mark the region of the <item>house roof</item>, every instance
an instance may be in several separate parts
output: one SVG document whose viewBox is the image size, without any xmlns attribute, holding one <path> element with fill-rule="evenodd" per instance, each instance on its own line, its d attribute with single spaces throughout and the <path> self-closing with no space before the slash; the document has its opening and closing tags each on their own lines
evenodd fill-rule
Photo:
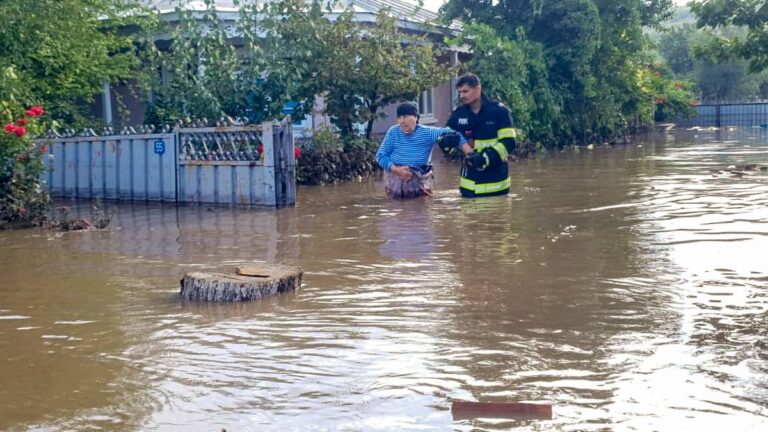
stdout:
<svg viewBox="0 0 768 432">
<path fill-rule="evenodd" d="M 189 10 L 197 10 L 202 11 L 207 9 L 205 2 L 201 0 L 140 0 L 138 1 L 148 7 L 158 10 L 161 14 L 175 11 L 176 7 L 183 5 L 183 7 Z M 216 9 L 221 12 L 228 12 L 237 11 L 238 9 L 234 4 L 234 0 L 216 0 L 215 3 Z"/>
<path fill-rule="evenodd" d="M 343 3 L 353 3 L 356 10 L 359 9 L 359 12 L 377 15 L 382 9 L 387 8 L 391 9 L 392 14 L 401 19 L 431 24 L 437 20 L 438 14 L 433 11 L 418 7 L 416 3 L 405 0 L 390 0 L 386 1 L 374 0 L 350 0 Z"/>
<path fill-rule="evenodd" d="M 346 6 L 351 4 L 361 20 L 366 21 L 373 21 L 380 11 L 387 9 L 403 23 L 434 25 L 439 15 L 434 11 L 418 7 L 415 1 L 407 0 L 341 0 L 332 12 L 342 12 Z M 170 14 L 175 12 L 177 6 L 181 5 L 187 10 L 201 11 L 206 9 L 206 3 L 201 0 L 138 0 L 144 5 L 157 10 L 161 14 Z M 216 10 L 223 13 L 230 12 L 236 12 L 238 9 L 233 0 L 214 0 Z M 450 28 L 455 29 L 457 24 L 451 24 Z"/>
</svg>

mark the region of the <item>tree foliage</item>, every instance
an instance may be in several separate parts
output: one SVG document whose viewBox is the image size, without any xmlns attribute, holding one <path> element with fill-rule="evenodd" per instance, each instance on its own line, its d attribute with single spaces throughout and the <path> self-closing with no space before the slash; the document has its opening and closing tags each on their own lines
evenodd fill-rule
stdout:
<svg viewBox="0 0 768 432">
<path fill-rule="evenodd" d="M 722 35 L 711 40 L 707 50 L 719 59 L 739 58 L 749 60 L 749 71 L 754 72 L 765 70 L 768 66 L 768 1 L 764 0 L 700 0 L 691 2 L 689 6 L 696 16 L 698 26 L 712 28 L 735 27 L 742 27 L 746 29 L 746 35 Z"/>
<path fill-rule="evenodd" d="M 375 118 L 379 118 L 381 108 L 400 99 L 412 99 L 422 91 L 448 79 L 450 71 L 437 63 L 438 50 L 426 38 L 403 33 L 398 29 L 396 18 L 386 11 L 380 13 L 375 23 L 367 24 L 358 21 L 352 7 L 340 8 L 336 2 L 285 0 L 266 2 L 241 2 L 240 16 L 233 22 L 224 22 L 216 12 L 212 1 L 207 0 L 208 10 L 200 16 L 179 9 L 180 22 L 172 32 L 173 42 L 169 49 L 157 52 L 155 65 L 165 72 L 154 82 L 161 102 L 154 111 L 164 110 L 166 117 L 203 116 L 217 118 L 222 115 L 237 117 L 247 116 L 256 120 L 279 114 L 287 102 L 292 105 L 294 116 L 299 117 L 312 112 L 317 96 L 324 97 L 324 111 L 345 136 L 353 134 L 355 124 L 368 123 L 367 132 L 369 136 Z M 234 47 L 242 40 L 242 50 Z"/>
<path fill-rule="evenodd" d="M 69 121 L 82 120 L 84 101 L 89 101 L 100 93 L 104 82 L 115 83 L 135 77 L 140 64 L 137 54 L 137 34 L 152 25 L 154 18 L 135 2 L 120 0 L 2 0 L 0 6 L 0 68 L 12 67 L 18 77 L 14 91 L 18 99 L 28 104 L 44 104 L 53 118 Z"/>
<path fill-rule="evenodd" d="M 123 0 L 1 0 L 0 6 L 0 126 L 0 226 L 38 225 L 45 218 L 49 203 L 48 196 L 41 187 L 41 176 L 45 168 L 42 158 L 46 157 L 44 145 L 32 142 L 32 137 L 57 120 L 74 125 L 85 121 L 87 105 L 101 90 L 104 83 L 116 83 L 135 78 L 141 62 L 138 52 L 142 44 L 142 32 L 154 24 L 154 16 L 135 2 Z"/>
<path fill-rule="evenodd" d="M 747 32 L 746 28 L 726 27 L 715 29 L 700 29 L 690 24 L 683 24 L 664 31 L 659 37 L 658 50 L 666 65 L 678 80 L 691 80 L 694 84 L 691 89 L 704 101 L 743 100 L 768 98 L 768 71 L 750 73 L 749 61 L 731 56 L 716 56 L 709 48 L 724 38 L 732 38 L 745 37 Z"/>
<path fill-rule="evenodd" d="M 664 32 L 659 39 L 658 48 L 661 55 L 665 60 L 667 65 L 674 74 L 681 76 L 688 74 L 693 71 L 694 65 L 694 58 L 691 51 L 691 37 L 695 32 L 695 28 L 689 24 L 685 24 L 681 26 L 674 27 Z"/>
<path fill-rule="evenodd" d="M 151 123 L 175 122 L 181 119 L 202 118 L 217 120 L 224 116 L 244 118 L 256 123 L 282 113 L 285 92 L 276 76 L 267 79 L 267 61 L 260 46 L 254 43 L 253 21 L 241 19 L 226 20 L 220 16 L 213 0 L 205 0 L 205 10 L 200 11 L 188 9 L 180 6 L 176 8 L 177 21 L 166 23 L 169 45 L 165 47 L 166 41 L 160 41 L 152 54 L 150 65 L 151 86 L 154 94 L 154 101 L 147 113 L 147 121 Z M 243 40 L 243 46 L 239 50 L 235 43 Z"/>
<path fill-rule="evenodd" d="M 643 33 L 643 27 L 656 27 L 672 14 L 672 0 L 566 0 L 555 2 L 540 0 L 516 0 L 499 2 L 486 0 L 449 0 L 441 11 L 447 19 L 462 19 L 470 23 L 463 35 L 472 46 L 474 56 L 466 68 L 479 74 L 490 94 L 511 105 L 518 125 L 530 127 L 530 136 L 543 142 L 568 143 L 583 143 L 612 138 L 621 134 L 635 121 L 652 121 L 657 99 L 647 93 L 658 88 L 645 82 L 652 71 L 651 60 L 647 54 L 648 42 Z"/>
</svg>

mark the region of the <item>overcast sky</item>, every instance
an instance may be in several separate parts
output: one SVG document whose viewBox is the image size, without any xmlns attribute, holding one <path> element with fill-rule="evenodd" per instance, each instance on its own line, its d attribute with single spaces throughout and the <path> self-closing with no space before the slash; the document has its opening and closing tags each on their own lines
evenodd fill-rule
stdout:
<svg viewBox="0 0 768 432">
<path fill-rule="evenodd" d="M 424 4 L 426 9 L 434 11 L 437 11 L 442 4 L 445 3 L 445 0 L 424 0 Z M 679 5 L 685 5 L 690 0 L 675 0 L 675 3 Z M 410 0 L 415 3 L 418 0 Z"/>
</svg>

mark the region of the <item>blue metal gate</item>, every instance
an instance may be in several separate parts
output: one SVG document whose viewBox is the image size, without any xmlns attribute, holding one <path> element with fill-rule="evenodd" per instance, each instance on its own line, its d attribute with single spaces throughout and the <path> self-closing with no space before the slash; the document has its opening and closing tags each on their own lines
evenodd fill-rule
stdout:
<svg viewBox="0 0 768 432">
<path fill-rule="evenodd" d="M 177 195 L 176 162 L 176 133 L 163 134 L 62 138 L 54 140 L 50 145 L 50 152 L 54 157 L 47 162 L 50 169 L 45 175 L 49 190 L 55 196 L 77 198 L 97 198 L 131 200 L 164 201 L 175 201 Z"/>
<path fill-rule="evenodd" d="M 213 128 L 179 129 L 169 133 L 56 138 L 49 142 L 52 158 L 47 160 L 49 170 L 44 175 L 44 181 L 53 196 L 72 198 L 98 198 L 124 200 L 159 201 L 237 205 L 288 206 L 295 205 L 295 170 L 294 147 L 290 120 L 286 120 L 279 124 L 268 123 L 252 126 Z"/>
</svg>

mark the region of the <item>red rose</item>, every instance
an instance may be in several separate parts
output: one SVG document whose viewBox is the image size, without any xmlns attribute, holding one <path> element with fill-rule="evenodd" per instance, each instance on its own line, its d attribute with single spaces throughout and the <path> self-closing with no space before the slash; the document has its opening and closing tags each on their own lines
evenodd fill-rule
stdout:
<svg viewBox="0 0 768 432">
<path fill-rule="evenodd" d="M 40 148 L 40 151 L 44 153 L 47 152 L 47 146 L 44 144 L 42 144 Z"/>
<path fill-rule="evenodd" d="M 4 128 L 5 132 L 10 133 L 15 133 L 17 126 L 13 124 L 8 124 L 4 126 Z"/>
<path fill-rule="evenodd" d="M 44 114 L 44 111 L 42 107 L 40 106 L 33 106 L 28 110 L 28 114 L 30 112 L 32 113 L 31 116 L 40 116 Z"/>
<path fill-rule="evenodd" d="M 294 157 L 297 158 L 301 156 L 301 151 L 299 147 L 295 147 L 294 150 Z"/>
<path fill-rule="evenodd" d="M 30 117 L 34 117 L 36 116 L 35 111 L 29 109 L 25 111 L 25 114 Z"/>
<path fill-rule="evenodd" d="M 28 121 L 26 119 L 22 118 L 16 121 L 16 124 L 20 126 L 24 126 L 27 125 Z"/>
<path fill-rule="evenodd" d="M 19 127 L 21 126 L 17 127 L 16 128 L 14 132 L 18 138 L 23 137 L 26 133 L 26 129 L 23 127 Z"/>
<path fill-rule="evenodd" d="M 259 144 L 256 149 L 258 151 L 256 152 L 262 153 L 264 152 L 264 148 L 263 144 Z"/>
</svg>

